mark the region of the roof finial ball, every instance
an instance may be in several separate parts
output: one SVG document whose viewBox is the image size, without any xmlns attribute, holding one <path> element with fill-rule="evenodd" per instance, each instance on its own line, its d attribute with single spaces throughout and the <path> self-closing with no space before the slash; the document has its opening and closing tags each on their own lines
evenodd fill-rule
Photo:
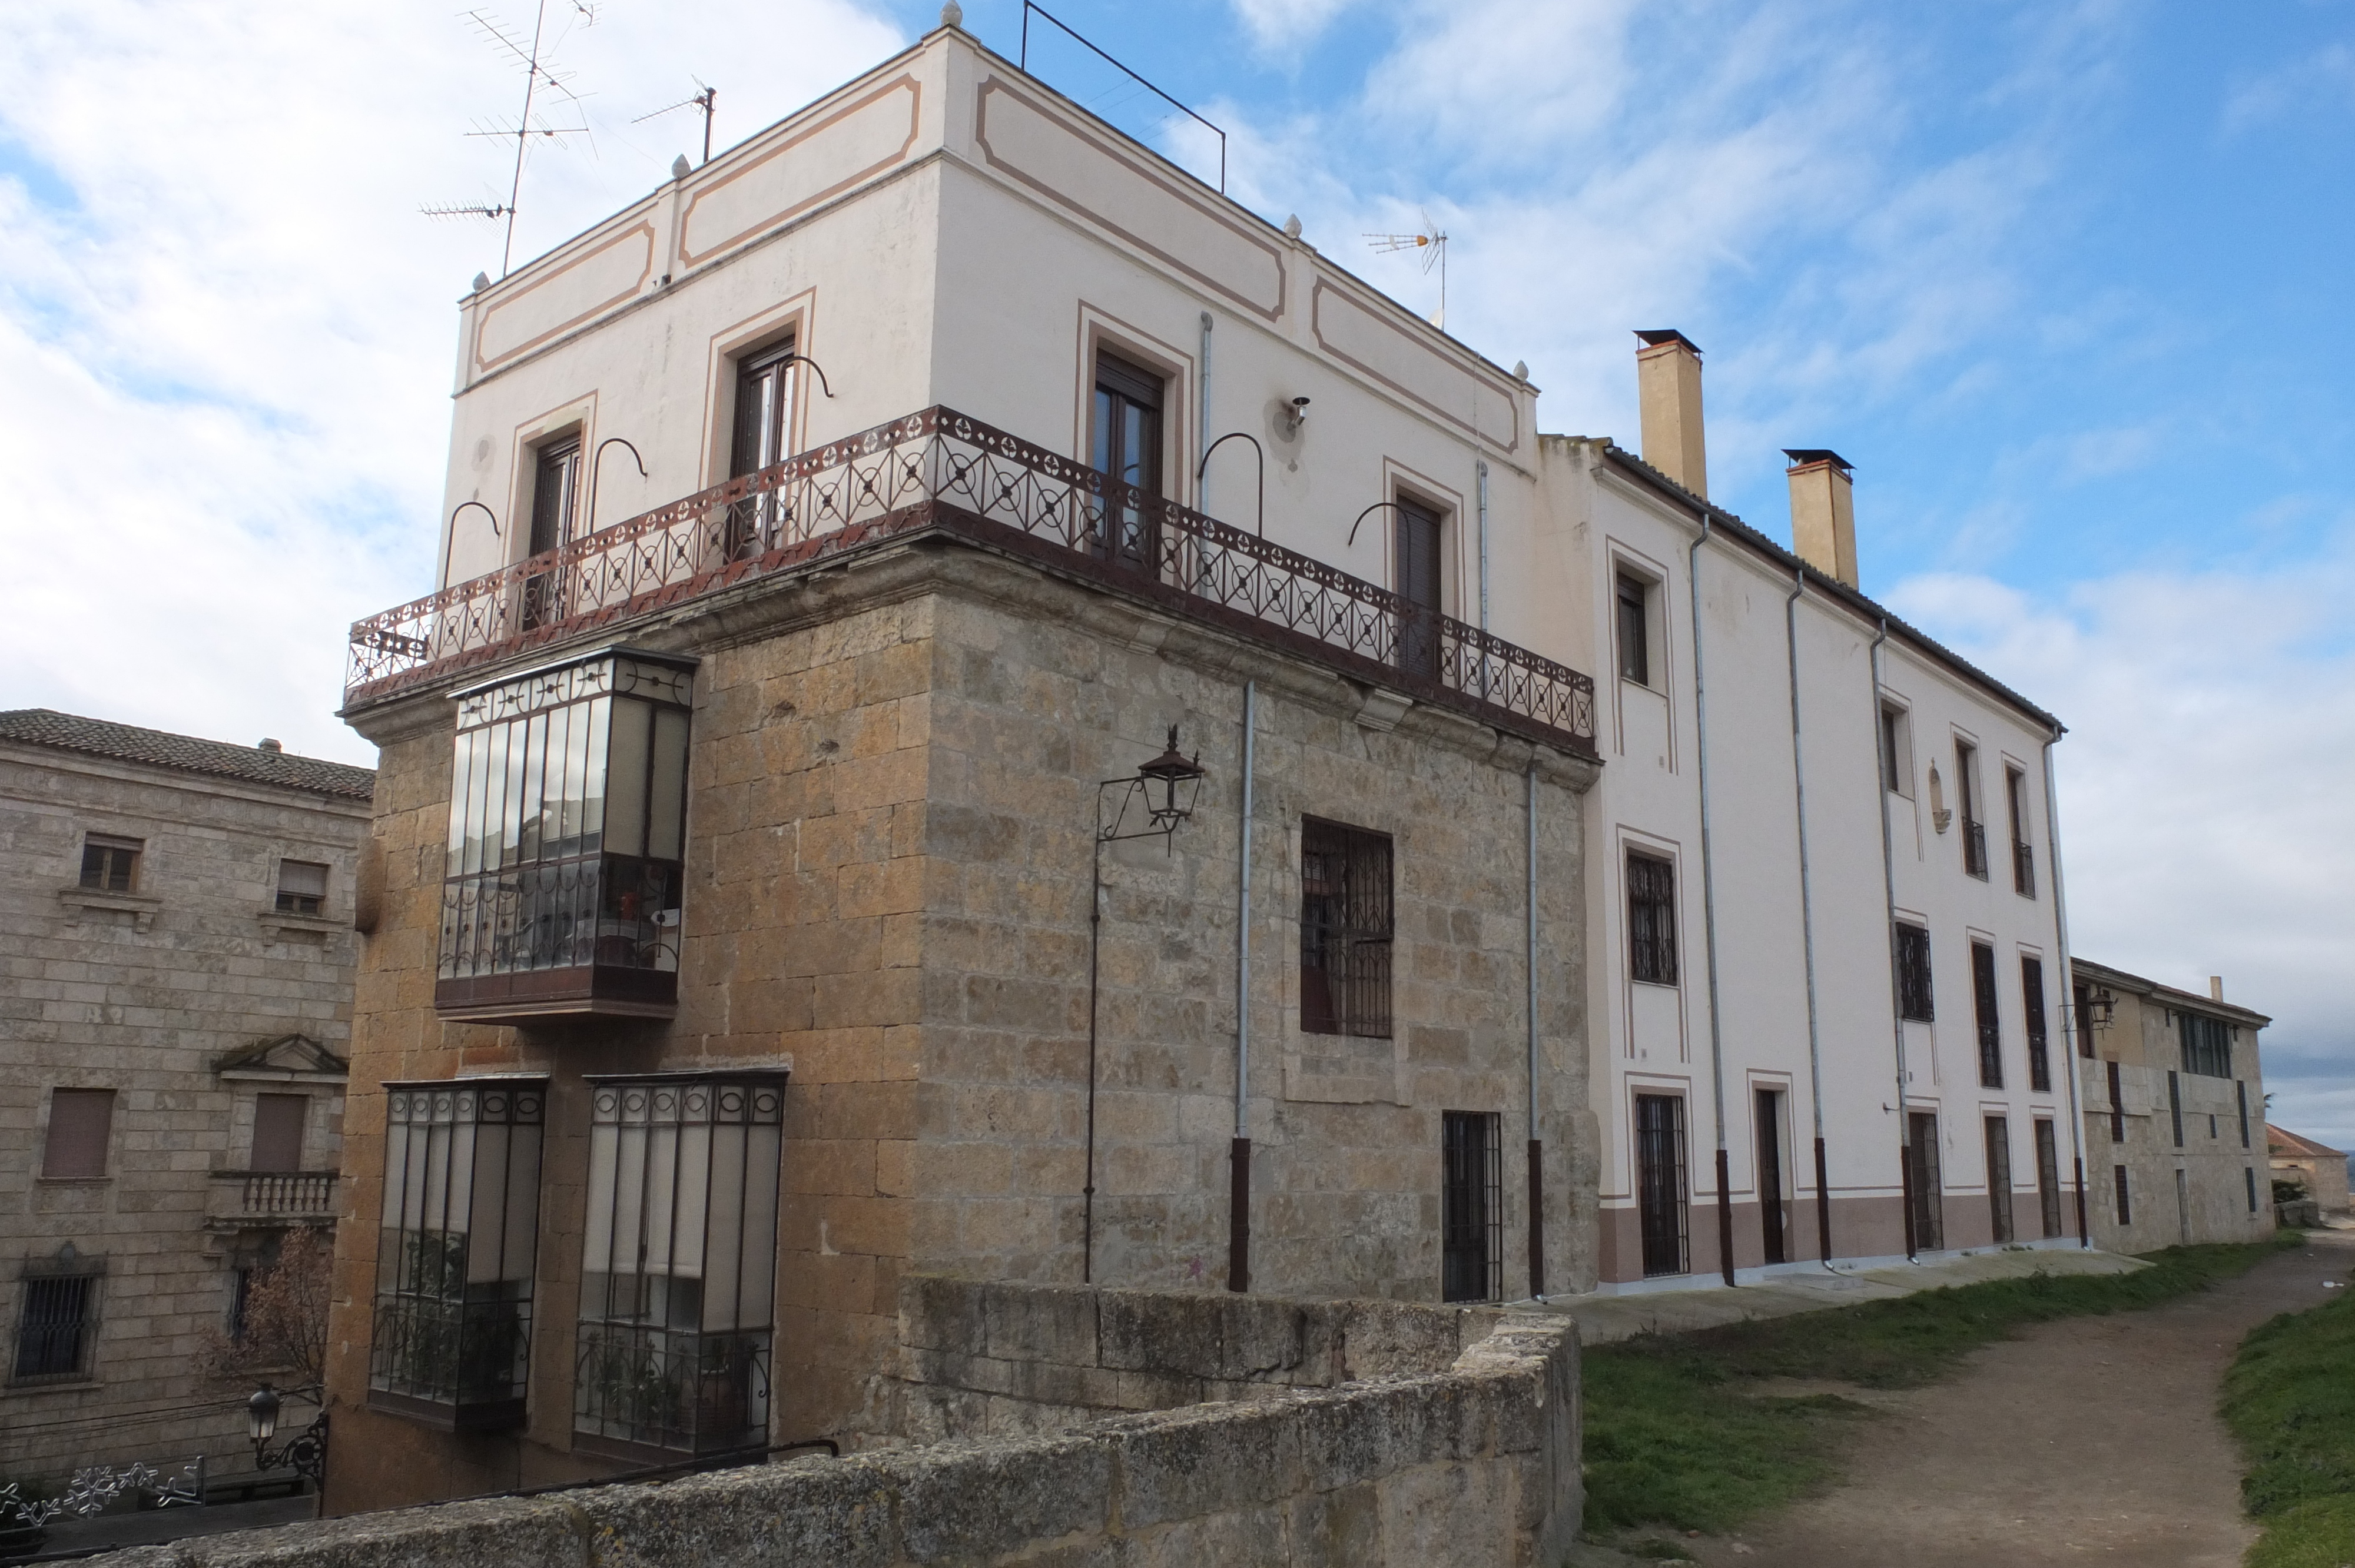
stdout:
<svg viewBox="0 0 2355 1568">
<path fill-rule="evenodd" d="M 964 18 L 963 10 L 957 0 L 945 0 L 940 10 L 940 23 L 943 27 L 951 28 L 961 27 Z"/>
<path fill-rule="evenodd" d="M 1303 227 L 1300 219 L 1296 214 L 1288 217 L 1284 226 L 1284 231 L 1287 238 L 1297 241 L 1303 231 Z"/>
</svg>

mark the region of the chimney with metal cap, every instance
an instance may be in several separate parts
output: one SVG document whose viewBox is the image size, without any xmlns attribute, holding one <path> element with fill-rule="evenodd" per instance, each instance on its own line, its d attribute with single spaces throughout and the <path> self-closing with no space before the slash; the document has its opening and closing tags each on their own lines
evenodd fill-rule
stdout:
<svg viewBox="0 0 2355 1568">
<path fill-rule="evenodd" d="M 1850 466 L 1835 452 L 1826 449 L 1786 449 L 1795 552 L 1815 568 L 1852 588 L 1859 587 Z"/>
<path fill-rule="evenodd" d="M 1705 500 L 1708 494 L 1701 390 L 1701 350 L 1674 328 L 1637 331 L 1641 345 L 1637 353 L 1642 457 L 1644 461 Z"/>
</svg>

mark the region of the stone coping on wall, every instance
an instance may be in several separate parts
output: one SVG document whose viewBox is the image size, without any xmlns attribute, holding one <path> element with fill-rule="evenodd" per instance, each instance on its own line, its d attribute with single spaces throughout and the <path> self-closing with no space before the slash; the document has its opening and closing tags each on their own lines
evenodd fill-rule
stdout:
<svg viewBox="0 0 2355 1568">
<path fill-rule="evenodd" d="M 1554 1568 L 1575 1535 L 1580 1510 L 1576 1329 L 1561 1318 L 1479 1314 L 1379 1303 L 1284 1303 L 1203 1293 L 1082 1292 L 1003 1286 L 968 1293 L 921 1282 L 927 1302 L 961 1332 L 1003 1330 L 997 1346 L 1025 1353 L 985 1360 L 1044 1364 L 1076 1346 L 1079 1321 L 1094 1317 L 1093 1355 L 1147 1360 L 1171 1378 L 1181 1364 L 1258 1374 L 1203 1379 L 1250 1387 L 1253 1397 L 1098 1418 L 1058 1434 L 963 1439 L 740 1468 L 655 1484 L 618 1484 L 531 1498 L 455 1502 L 137 1549 L 111 1557 L 112 1568 L 471 1568 L 488 1563 L 536 1568 L 732 1568 L 739 1564 L 906 1568 L 918 1564 L 1077 1568 L 1167 1568 L 1202 1563 L 1364 1568 L 1370 1564 Z M 1286 1343 L 1286 1319 L 1306 1332 L 1297 1383 L 1275 1383 L 1273 1363 L 1251 1362 L 1250 1324 Z M 1140 1349 L 1118 1326 L 1141 1320 L 1220 1327 L 1216 1361 L 1205 1339 Z M 1402 1369 L 1438 1357 L 1443 1320 L 1459 1336 L 1472 1323 L 1486 1330 L 1431 1372 Z M 1359 1364 L 1401 1368 L 1320 1387 L 1313 1379 Z M 1001 1315 L 996 1322 L 965 1310 L 977 1302 Z M 1383 1323 L 1401 1330 L 1383 1349 Z"/>
</svg>

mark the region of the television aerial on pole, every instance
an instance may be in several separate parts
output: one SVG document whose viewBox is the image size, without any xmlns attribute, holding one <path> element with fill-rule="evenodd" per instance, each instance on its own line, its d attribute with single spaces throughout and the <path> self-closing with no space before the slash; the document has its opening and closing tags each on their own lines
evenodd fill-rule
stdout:
<svg viewBox="0 0 2355 1568">
<path fill-rule="evenodd" d="M 1421 270 L 1427 276 L 1436 268 L 1440 282 L 1439 309 L 1432 323 L 1444 332 L 1445 328 L 1446 281 L 1446 252 L 1449 238 L 1423 209 L 1422 228 L 1412 233 L 1369 233 L 1364 236 L 1377 253 L 1418 252 Z"/>
<path fill-rule="evenodd" d="M 495 139 L 513 138 L 517 147 L 509 194 L 505 201 L 431 205 L 420 208 L 426 217 L 437 218 L 482 217 L 506 220 L 501 278 L 511 270 L 514 227 L 526 154 L 532 137 L 549 139 L 590 132 L 584 106 L 565 84 L 571 75 L 551 69 L 547 52 L 552 46 L 545 34 L 550 0 L 538 0 L 530 41 L 527 46 L 518 35 L 479 9 L 463 14 L 485 41 L 522 66 L 527 78 L 521 114 L 514 127 L 478 125 L 468 136 Z M 543 91 L 555 92 L 581 111 L 584 124 L 561 128 L 533 118 L 534 100 Z M 597 16 L 590 0 L 561 0 L 584 26 L 593 25 Z"/>
<path fill-rule="evenodd" d="M 717 88 L 703 83 L 699 78 L 693 78 L 700 90 L 697 94 L 633 119 L 631 124 L 642 123 L 683 108 L 694 107 L 700 111 L 704 118 L 702 155 L 701 162 L 708 163 L 710 155 L 713 119 L 716 107 Z"/>
</svg>

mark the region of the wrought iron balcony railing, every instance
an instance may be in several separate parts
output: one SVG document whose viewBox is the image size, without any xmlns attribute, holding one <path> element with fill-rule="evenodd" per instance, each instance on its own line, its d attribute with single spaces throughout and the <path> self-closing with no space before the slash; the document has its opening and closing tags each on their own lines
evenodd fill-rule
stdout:
<svg viewBox="0 0 2355 1568">
<path fill-rule="evenodd" d="M 1984 880 L 1989 876 L 1985 823 L 1966 819 L 1963 824 L 1964 832 L 1963 839 L 1965 868 L 1967 874 Z"/>
<path fill-rule="evenodd" d="M 1593 688 L 1589 676 L 1322 563 L 938 406 L 838 440 L 353 625 L 346 702 L 367 703 L 449 678 L 454 673 L 882 541 L 936 532 L 1009 551 L 1316 659 L 1350 675 L 1590 756 L 1593 751 Z"/>
<path fill-rule="evenodd" d="M 2035 862 L 2033 847 L 2030 843 L 2016 842 L 2013 845 L 2014 876 L 2016 892 L 2025 896 L 2033 897 L 2036 894 Z"/>
</svg>

